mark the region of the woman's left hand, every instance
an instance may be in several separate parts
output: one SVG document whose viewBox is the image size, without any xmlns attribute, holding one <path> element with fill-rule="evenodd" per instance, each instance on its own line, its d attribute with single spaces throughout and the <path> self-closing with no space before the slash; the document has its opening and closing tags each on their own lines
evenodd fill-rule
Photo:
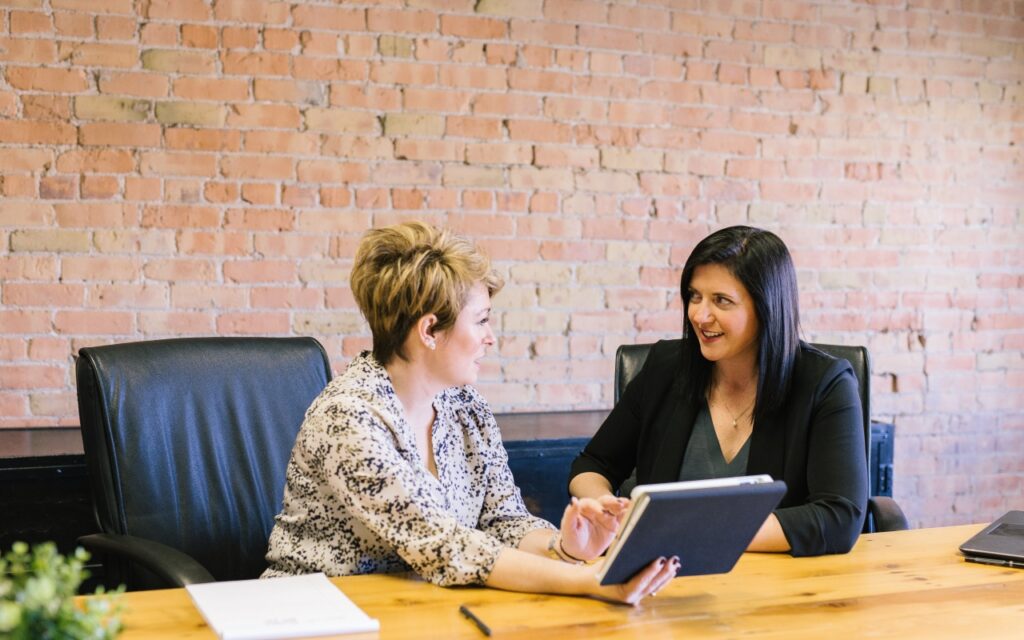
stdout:
<svg viewBox="0 0 1024 640">
<path fill-rule="evenodd" d="M 574 497 L 565 510 L 561 523 L 561 543 L 564 552 L 577 559 L 589 561 L 601 555 L 612 542 L 618 529 L 628 510 L 630 503 L 628 499 L 615 497 L 609 494 L 598 498 L 586 498 L 578 499 Z"/>
</svg>

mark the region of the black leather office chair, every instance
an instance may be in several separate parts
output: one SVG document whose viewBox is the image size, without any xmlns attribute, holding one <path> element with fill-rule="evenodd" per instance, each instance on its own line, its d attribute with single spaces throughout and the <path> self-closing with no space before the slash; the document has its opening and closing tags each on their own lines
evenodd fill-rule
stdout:
<svg viewBox="0 0 1024 640">
<path fill-rule="evenodd" d="M 870 452 L 870 364 L 868 351 L 865 347 L 822 344 L 812 344 L 812 346 L 834 357 L 846 359 L 851 363 L 858 380 L 858 388 L 863 410 L 863 420 L 869 472 L 871 467 Z M 868 503 L 868 516 L 865 520 L 864 532 L 905 530 L 909 528 L 908 521 L 899 506 L 892 498 L 885 496 L 871 496 Z M 621 345 L 617 350 L 615 360 L 614 400 L 617 403 L 623 390 L 641 369 L 647 357 L 651 344 Z"/>
<path fill-rule="evenodd" d="M 181 586 L 192 583 L 257 577 L 262 572 L 269 533 L 281 505 L 286 465 L 305 411 L 331 378 L 329 361 L 321 345 L 312 338 L 185 338 L 81 348 L 76 366 L 82 438 L 100 533 L 86 536 L 78 542 L 103 558 L 107 584 L 125 583 L 129 589 Z"/>
</svg>

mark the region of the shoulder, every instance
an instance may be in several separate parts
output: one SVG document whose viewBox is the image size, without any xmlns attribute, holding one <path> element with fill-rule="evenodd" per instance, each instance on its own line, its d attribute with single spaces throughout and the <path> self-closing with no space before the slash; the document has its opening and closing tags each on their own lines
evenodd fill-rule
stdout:
<svg viewBox="0 0 1024 640">
<path fill-rule="evenodd" d="M 651 367 L 661 370 L 668 370 L 677 369 L 680 364 L 683 351 L 684 339 L 673 339 L 671 340 L 661 340 L 651 345 L 645 367 L 649 363 Z"/>
<path fill-rule="evenodd" d="M 306 414 L 306 424 L 320 422 L 330 426 L 331 430 L 342 429 L 353 421 L 361 424 L 390 423 L 394 421 L 396 396 L 386 371 L 370 356 L 364 354 L 354 358 L 343 373 L 331 381 L 313 402 Z"/>
<path fill-rule="evenodd" d="M 857 379 L 852 365 L 845 359 L 835 357 L 801 340 L 797 358 L 794 364 L 792 389 L 794 392 L 813 393 L 817 394 L 824 390 L 832 387 L 838 382 L 845 379 L 856 387 Z"/>
<path fill-rule="evenodd" d="M 470 385 L 447 388 L 441 395 L 442 403 L 456 416 L 459 422 L 465 425 L 477 425 L 484 428 L 494 422 L 493 414 L 488 402 L 476 388 Z"/>
</svg>

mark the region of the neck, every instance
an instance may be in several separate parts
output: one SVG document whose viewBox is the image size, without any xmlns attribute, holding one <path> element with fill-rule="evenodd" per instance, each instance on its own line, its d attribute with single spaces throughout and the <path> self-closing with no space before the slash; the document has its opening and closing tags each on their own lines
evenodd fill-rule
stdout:
<svg viewBox="0 0 1024 640">
<path fill-rule="evenodd" d="M 432 419 L 433 403 L 434 397 L 443 390 L 440 386 L 432 382 L 430 376 L 423 365 L 415 360 L 407 361 L 397 357 L 384 367 L 390 378 L 398 398 L 406 414 L 406 418 L 414 428 L 423 426 L 421 422 L 425 419 L 428 426 Z"/>
<path fill-rule="evenodd" d="M 752 389 L 756 391 L 758 379 L 758 372 L 754 355 L 751 353 L 751 357 L 740 360 L 734 359 L 726 361 L 720 361 L 713 364 L 712 385 L 730 394 L 748 392 Z"/>
</svg>

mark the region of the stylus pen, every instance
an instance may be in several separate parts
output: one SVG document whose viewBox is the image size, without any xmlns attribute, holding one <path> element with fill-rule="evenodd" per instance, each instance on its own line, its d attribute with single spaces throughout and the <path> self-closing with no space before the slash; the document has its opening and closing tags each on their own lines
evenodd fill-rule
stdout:
<svg viewBox="0 0 1024 640">
<path fill-rule="evenodd" d="M 1009 560 L 974 557 L 967 557 L 964 559 L 968 562 L 1013 568 L 1024 568 L 1024 563 Z"/>
<path fill-rule="evenodd" d="M 490 628 L 465 605 L 460 605 L 459 610 L 462 615 L 472 621 L 475 625 L 484 635 L 489 637 L 492 635 Z"/>
</svg>

